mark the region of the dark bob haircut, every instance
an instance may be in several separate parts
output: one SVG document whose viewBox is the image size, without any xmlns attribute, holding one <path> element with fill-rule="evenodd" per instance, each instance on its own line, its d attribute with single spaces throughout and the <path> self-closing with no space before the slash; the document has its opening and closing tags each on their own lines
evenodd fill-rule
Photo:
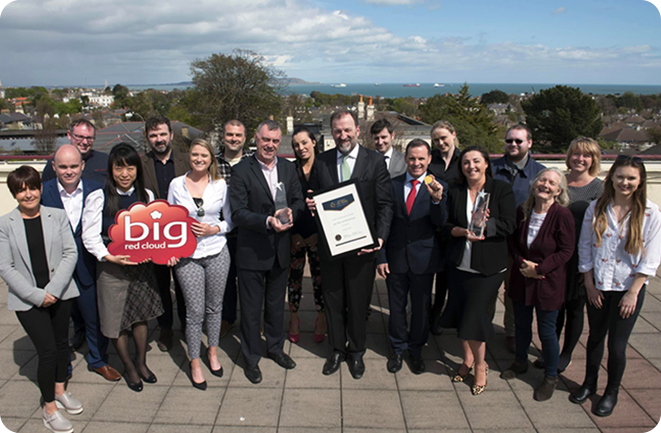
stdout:
<svg viewBox="0 0 661 433">
<path fill-rule="evenodd" d="M 14 199 L 18 193 L 26 188 L 35 189 L 41 189 L 42 183 L 40 174 L 32 166 L 23 165 L 9 173 L 7 180 L 8 187 Z"/>
</svg>

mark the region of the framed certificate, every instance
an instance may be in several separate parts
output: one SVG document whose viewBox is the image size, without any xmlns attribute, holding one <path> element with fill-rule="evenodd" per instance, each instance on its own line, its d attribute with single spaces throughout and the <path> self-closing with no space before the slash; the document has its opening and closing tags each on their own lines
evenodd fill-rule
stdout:
<svg viewBox="0 0 661 433">
<path fill-rule="evenodd" d="M 338 258 L 358 251 L 364 248 L 372 248 L 378 245 L 367 221 L 355 180 L 351 180 L 312 194 L 316 204 L 316 217 L 319 224 L 320 233 L 324 238 L 328 246 L 331 257 Z"/>
</svg>

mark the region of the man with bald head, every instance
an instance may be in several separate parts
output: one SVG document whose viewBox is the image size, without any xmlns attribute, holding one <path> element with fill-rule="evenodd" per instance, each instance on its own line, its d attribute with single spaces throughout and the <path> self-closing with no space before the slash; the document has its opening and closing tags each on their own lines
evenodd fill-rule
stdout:
<svg viewBox="0 0 661 433">
<path fill-rule="evenodd" d="M 88 368 L 110 381 L 118 381 L 121 377 L 117 371 L 109 365 L 107 353 L 108 339 L 100 333 L 96 293 L 96 260 L 83 246 L 81 220 L 85 199 L 89 193 L 102 187 L 101 183 L 91 180 L 81 178 L 85 167 L 85 162 L 80 152 L 76 146 L 68 144 L 60 147 L 55 153 L 51 166 L 57 177 L 43 183 L 42 203 L 46 206 L 62 209 L 66 211 L 74 236 L 78 252 L 78 259 L 73 276 L 79 289 L 80 295 L 73 304 L 72 315 L 77 314 L 80 322 L 84 326 L 86 339 L 89 347 L 89 352 L 87 356 Z"/>
</svg>

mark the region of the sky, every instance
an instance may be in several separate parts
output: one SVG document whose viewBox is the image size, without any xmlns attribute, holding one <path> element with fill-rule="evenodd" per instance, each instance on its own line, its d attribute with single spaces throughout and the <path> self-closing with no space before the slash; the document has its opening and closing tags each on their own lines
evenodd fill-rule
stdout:
<svg viewBox="0 0 661 433">
<path fill-rule="evenodd" d="M 265 57 L 267 62 L 290 76 L 319 83 L 426 82 L 597 84 L 661 84 L 661 13 L 650 1 L 637 0 L 291 0 L 16 0 L 6 5 L 0 16 L 0 80 L 4 86 L 60 86 L 114 84 L 157 84 L 190 81 L 190 62 L 217 53 L 229 54 L 236 49 L 249 49 Z"/>
</svg>

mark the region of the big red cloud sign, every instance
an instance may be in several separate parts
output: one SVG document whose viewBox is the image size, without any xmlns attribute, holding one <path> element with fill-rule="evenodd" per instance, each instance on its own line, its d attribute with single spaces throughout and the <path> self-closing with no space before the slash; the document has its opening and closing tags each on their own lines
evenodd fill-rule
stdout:
<svg viewBox="0 0 661 433">
<path fill-rule="evenodd" d="M 115 218 L 115 224 L 110 227 L 109 236 L 112 241 L 108 248 L 109 253 L 115 255 L 129 255 L 134 262 L 141 262 L 150 258 L 157 264 L 165 264 L 173 257 L 179 258 L 188 257 L 193 254 L 197 246 L 197 240 L 190 227 L 196 220 L 189 216 L 189 212 L 185 207 L 178 205 L 173 205 L 164 200 L 156 200 L 147 205 L 140 203 L 134 203 L 128 210 L 124 210 L 118 213 Z"/>
</svg>

